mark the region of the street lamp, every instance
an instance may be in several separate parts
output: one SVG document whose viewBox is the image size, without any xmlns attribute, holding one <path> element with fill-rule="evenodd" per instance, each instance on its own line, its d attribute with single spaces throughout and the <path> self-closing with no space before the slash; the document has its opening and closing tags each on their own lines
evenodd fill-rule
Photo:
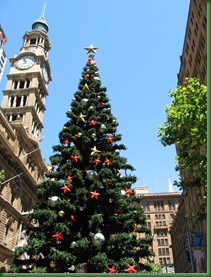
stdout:
<svg viewBox="0 0 211 277">
<path fill-rule="evenodd" d="M 186 233 L 182 234 L 181 233 L 179 237 L 186 237 L 187 245 L 190 256 L 190 259 L 192 271 L 194 274 L 193 256 L 192 258 L 192 255 L 191 244 L 189 231 L 186 231 Z"/>
</svg>

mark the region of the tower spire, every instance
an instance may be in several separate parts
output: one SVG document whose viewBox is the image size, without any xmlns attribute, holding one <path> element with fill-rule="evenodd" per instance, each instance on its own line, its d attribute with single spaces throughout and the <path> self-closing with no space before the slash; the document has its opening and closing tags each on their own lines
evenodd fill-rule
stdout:
<svg viewBox="0 0 211 277">
<path fill-rule="evenodd" d="M 49 29 L 44 17 L 46 8 L 46 4 L 45 2 L 44 7 L 42 11 L 41 17 L 32 24 L 32 30 L 38 30 L 45 31 L 47 33 Z"/>
<path fill-rule="evenodd" d="M 46 7 L 47 1 L 44 5 L 44 6 L 41 17 L 43 20 L 44 18 Z"/>
<path fill-rule="evenodd" d="M 173 187 L 172 189 L 172 184 L 170 178 L 168 180 L 169 187 L 169 191 L 167 192 L 174 192 Z"/>
</svg>

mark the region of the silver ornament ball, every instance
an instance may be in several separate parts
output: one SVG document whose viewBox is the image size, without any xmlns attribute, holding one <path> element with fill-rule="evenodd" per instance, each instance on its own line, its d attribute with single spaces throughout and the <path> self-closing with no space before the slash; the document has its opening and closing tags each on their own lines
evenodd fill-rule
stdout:
<svg viewBox="0 0 211 277">
<path fill-rule="evenodd" d="M 86 176 L 88 180 L 92 181 L 96 178 L 97 174 L 97 172 L 93 170 L 88 170 Z"/>
<path fill-rule="evenodd" d="M 96 233 L 92 238 L 92 242 L 94 246 L 99 247 L 100 247 L 104 244 L 105 240 L 105 238 L 103 234 L 101 233 Z"/>
<path fill-rule="evenodd" d="M 55 207 L 58 202 L 60 199 L 58 196 L 53 196 L 48 199 L 49 204 L 53 207 Z"/>
</svg>

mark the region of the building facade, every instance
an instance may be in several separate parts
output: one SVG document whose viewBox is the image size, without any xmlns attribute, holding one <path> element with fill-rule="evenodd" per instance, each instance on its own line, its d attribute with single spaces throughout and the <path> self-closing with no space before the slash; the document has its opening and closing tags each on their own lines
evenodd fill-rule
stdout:
<svg viewBox="0 0 211 277">
<path fill-rule="evenodd" d="M 3 91 L 3 96 L 0 111 L 0 171 L 4 173 L 4 179 L 1 178 L 0 189 L 0 272 L 6 272 L 13 261 L 13 250 L 15 246 L 24 243 L 23 231 L 27 225 L 34 225 L 27 220 L 26 216 L 31 210 L 32 203 L 38 201 L 36 194 L 36 184 L 43 181 L 47 167 L 42 157 L 39 146 L 41 131 L 43 127 L 42 121 L 45 108 L 45 103 L 48 92 L 48 85 L 51 80 L 51 76 L 48 55 L 50 48 L 50 44 L 48 36 L 48 26 L 44 18 L 44 11 L 42 17 L 32 24 L 32 30 L 25 33 L 23 37 L 23 44 L 19 53 L 10 59 L 10 70 L 7 79 L 6 87 Z"/>
<path fill-rule="evenodd" d="M 180 57 L 180 66 L 178 76 L 178 85 L 182 85 L 186 77 L 195 77 L 201 80 L 203 84 L 207 85 L 207 0 L 190 0 L 190 4 L 189 9 L 185 34 L 183 47 L 182 54 Z"/>
<path fill-rule="evenodd" d="M 151 230 L 153 238 L 153 245 L 152 245 L 155 256 L 151 258 L 153 259 L 155 264 L 160 264 L 163 268 L 163 273 L 174 273 L 174 262 L 172 250 L 172 243 L 170 233 L 169 233 L 172 222 L 176 214 L 181 193 L 177 192 L 149 193 L 146 187 L 137 187 L 134 189 L 136 196 L 140 195 L 142 199 L 141 204 L 144 210 L 146 217 L 146 224 Z"/>
<path fill-rule="evenodd" d="M 177 273 L 184 273 L 199 272 L 203 273 L 207 272 L 206 258 L 207 248 L 207 221 L 205 220 L 196 223 L 192 220 L 186 218 L 187 215 L 193 211 L 197 211 L 204 197 L 204 189 L 199 187 L 191 191 L 187 194 L 186 191 L 183 191 L 176 216 L 174 220 L 170 231 L 172 240 L 172 246 L 174 259 L 175 271 Z M 190 0 L 186 29 L 182 54 L 180 58 L 181 63 L 178 75 L 178 85 L 182 85 L 186 77 L 197 77 L 203 84 L 207 85 L 207 0 Z M 192 256 L 194 249 L 191 243 L 192 238 L 191 235 L 192 231 L 202 235 L 203 237 L 201 248 L 205 254 L 203 258 L 203 269 L 196 268 L 196 264 Z M 180 154 L 177 145 L 176 145 L 177 154 Z"/>
</svg>

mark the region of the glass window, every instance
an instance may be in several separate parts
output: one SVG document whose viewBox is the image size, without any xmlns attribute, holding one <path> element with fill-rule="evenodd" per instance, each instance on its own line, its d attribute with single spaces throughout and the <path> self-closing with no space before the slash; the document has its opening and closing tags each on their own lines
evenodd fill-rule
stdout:
<svg viewBox="0 0 211 277">
<path fill-rule="evenodd" d="M 175 210 L 175 200 L 168 200 L 169 211 L 170 210 Z"/>
<path fill-rule="evenodd" d="M 150 210 L 149 205 L 149 201 L 142 201 L 142 206 L 144 210 L 145 211 L 149 211 Z"/>
<path fill-rule="evenodd" d="M 163 201 L 154 201 L 154 209 L 155 211 L 159 211 L 164 210 L 164 206 Z"/>
</svg>

